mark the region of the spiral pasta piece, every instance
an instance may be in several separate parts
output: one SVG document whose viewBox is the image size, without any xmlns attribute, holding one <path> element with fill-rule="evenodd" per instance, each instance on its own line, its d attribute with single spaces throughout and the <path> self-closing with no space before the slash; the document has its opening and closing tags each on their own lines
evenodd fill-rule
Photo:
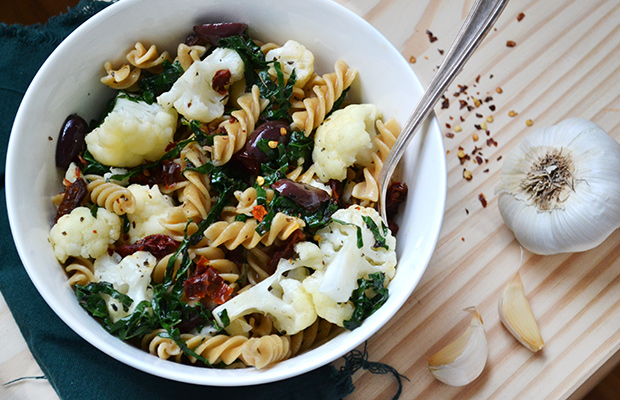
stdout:
<svg viewBox="0 0 620 400">
<path fill-rule="evenodd" d="M 189 46 L 184 43 L 180 43 L 177 48 L 177 55 L 174 61 L 179 63 L 185 72 L 195 61 L 200 61 L 201 57 L 205 54 L 206 48 L 202 46 L 197 45 Z"/>
<path fill-rule="evenodd" d="M 94 269 L 93 263 L 91 260 L 81 257 L 75 257 L 65 266 L 65 270 L 69 276 L 68 282 L 70 286 L 79 285 L 85 285 L 92 282 L 96 281 L 93 273 Z"/>
<path fill-rule="evenodd" d="M 314 96 L 303 99 L 303 109 L 292 114 L 293 123 L 291 125 L 292 130 L 302 130 L 307 137 L 322 123 L 326 116 L 331 110 L 335 102 L 352 83 L 357 75 L 357 69 L 351 68 L 342 60 L 338 60 L 335 65 L 335 72 L 326 74 L 322 76 L 322 81 L 319 81 L 312 89 Z"/>
<path fill-rule="evenodd" d="M 163 329 L 157 329 L 146 335 L 142 338 L 141 343 L 142 349 L 147 350 L 151 354 L 155 355 L 164 360 L 173 357 L 179 356 L 183 353 L 180 348 L 172 339 L 159 336 L 159 334 L 166 331 Z"/>
<path fill-rule="evenodd" d="M 166 234 L 176 241 L 180 242 L 184 239 L 185 235 L 189 236 L 193 234 L 198 230 L 198 226 L 196 222 L 188 222 L 187 218 L 182 206 L 178 206 L 170 209 L 165 217 L 160 219 L 159 222 L 166 230 Z"/>
<path fill-rule="evenodd" d="M 99 80 L 104 84 L 114 89 L 121 90 L 130 88 L 138 82 L 142 71 L 138 68 L 133 69 L 127 64 L 125 64 L 118 69 L 114 69 L 110 62 L 104 63 L 104 68 L 107 74 Z"/>
<path fill-rule="evenodd" d="M 307 328 L 290 337 L 290 344 L 291 356 L 293 356 L 309 349 L 316 344 L 320 343 L 329 337 L 330 333 L 336 329 L 336 326 L 330 322 L 324 319 L 319 317 L 314 323 Z"/>
<path fill-rule="evenodd" d="M 250 338 L 245 345 L 240 356 L 241 360 L 248 366 L 253 366 L 259 369 L 267 367 L 290 357 L 290 340 L 288 336 L 280 336 L 272 333 L 272 335 Z"/>
<path fill-rule="evenodd" d="M 134 48 L 126 56 L 127 61 L 136 68 L 145 69 L 152 69 L 161 66 L 162 62 L 166 60 L 170 61 L 171 59 L 168 52 L 164 51 L 163 53 L 159 54 L 155 45 L 151 45 L 148 49 L 140 42 L 136 42 Z"/>
<path fill-rule="evenodd" d="M 316 175 L 314 164 L 313 163 L 305 172 L 302 166 L 299 166 L 287 174 L 287 178 L 294 181 L 302 183 L 309 183 L 314 180 L 314 178 Z"/>
<path fill-rule="evenodd" d="M 233 111 L 231 117 L 220 124 L 220 129 L 226 132 L 227 135 L 215 136 L 211 156 L 214 165 L 222 165 L 228 162 L 234 153 L 238 151 L 244 146 L 248 136 L 254 129 L 261 112 L 264 110 L 268 103 L 266 99 L 261 98 L 258 86 L 254 85 L 250 93 L 246 93 L 239 97 L 237 101 L 241 109 Z"/>
<path fill-rule="evenodd" d="M 211 208 L 211 198 L 209 192 L 209 183 L 207 177 L 199 172 L 194 170 L 185 170 L 183 174 L 189 183 L 184 186 L 178 197 L 179 201 L 183 203 L 182 207 L 187 219 L 200 220 L 205 219 Z M 194 167 L 199 167 L 205 164 L 208 159 L 197 142 L 192 142 L 183 148 L 180 154 L 180 164 L 183 169 L 189 168 L 190 164 Z"/>
<path fill-rule="evenodd" d="M 220 362 L 229 365 L 239 359 L 247 344 L 248 340 L 245 336 L 238 335 L 234 336 L 219 335 L 212 337 L 208 337 L 200 335 L 183 334 L 181 337 L 194 352 L 208 360 L 209 364 L 215 364 Z M 192 356 L 188 356 L 189 361 L 193 364 L 198 360 Z"/>
<path fill-rule="evenodd" d="M 391 119 L 384 124 L 381 120 L 377 120 L 376 124 L 379 134 L 373 140 L 378 149 L 371 157 L 372 161 L 369 167 L 365 167 L 363 171 L 364 180 L 356 184 L 353 188 L 351 193 L 351 197 L 361 200 L 363 205 L 367 205 L 377 202 L 379 197 L 379 188 L 378 183 L 379 175 L 386 159 L 400 132 L 400 129 L 396 120 Z"/>
<path fill-rule="evenodd" d="M 253 209 L 257 204 L 257 199 L 258 195 L 257 191 L 254 187 L 250 187 L 242 191 L 235 191 L 234 194 L 238 202 L 237 206 L 235 208 L 235 212 L 238 214 L 242 214 L 251 215 Z M 266 189 L 266 199 L 267 205 L 273 199 L 275 192 L 271 189 Z"/>
<path fill-rule="evenodd" d="M 273 333 L 274 329 L 272 320 L 270 316 L 256 313 L 249 316 L 248 324 L 252 327 L 251 332 L 253 337 L 260 337 L 269 335 Z"/>
<path fill-rule="evenodd" d="M 131 213 L 135 211 L 136 201 L 131 191 L 124 187 L 112 182 L 108 182 L 102 177 L 98 175 L 88 175 L 84 177 L 90 182 L 87 185 L 87 189 L 90 194 L 90 198 L 92 202 L 118 215 L 122 215 L 127 213 Z"/>
<path fill-rule="evenodd" d="M 210 246 L 217 247 L 223 244 L 227 249 L 232 250 L 241 245 L 249 249 L 255 247 L 259 242 L 268 245 L 273 244 L 276 239 L 285 239 L 296 230 L 305 226 L 304 221 L 298 218 L 289 216 L 282 213 L 277 213 L 274 217 L 271 224 L 271 229 L 264 235 L 259 235 L 255 230 L 258 224 L 257 219 L 249 219 L 245 222 L 239 221 L 235 221 L 231 223 L 224 221 L 219 221 L 211 225 L 205 230 L 204 234 L 208 241 Z"/>
</svg>

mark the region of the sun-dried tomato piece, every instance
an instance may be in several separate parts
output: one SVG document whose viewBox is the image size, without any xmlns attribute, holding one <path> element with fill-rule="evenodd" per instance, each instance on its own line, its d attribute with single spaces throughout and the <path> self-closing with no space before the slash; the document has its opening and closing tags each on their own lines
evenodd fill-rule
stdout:
<svg viewBox="0 0 620 400">
<path fill-rule="evenodd" d="M 197 263 L 193 276 L 188 279 L 184 283 L 184 287 L 186 298 L 193 300 L 197 300 L 208 297 L 216 304 L 222 304 L 229 300 L 232 296 L 233 289 L 226 283 L 216 270 L 209 265 L 209 260 L 202 255 Z"/>
<path fill-rule="evenodd" d="M 212 88 L 218 93 L 222 95 L 228 94 L 226 87 L 230 82 L 231 74 L 230 70 L 226 69 L 227 70 L 218 70 L 213 77 L 212 82 Z"/>
<path fill-rule="evenodd" d="M 270 274 L 274 273 L 281 258 L 288 259 L 292 257 L 295 253 L 294 248 L 296 244 L 300 242 L 305 241 L 305 235 L 302 230 L 298 229 L 291 234 L 286 240 L 273 254 L 267 266 L 268 268 L 266 272 Z"/>
<path fill-rule="evenodd" d="M 163 234 L 153 234 L 155 235 L 150 235 L 132 244 L 124 244 L 116 247 L 114 251 L 123 257 L 130 255 L 138 251 L 148 251 L 154 256 L 159 259 L 171 253 L 177 249 L 179 244 L 170 237 Z"/>
<path fill-rule="evenodd" d="M 88 194 L 87 185 L 83 178 L 78 178 L 66 188 L 63 198 L 60 204 L 55 218 L 55 223 L 62 216 L 70 213 L 74 209 L 80 206 L 82 202 Z"/>
</svg>

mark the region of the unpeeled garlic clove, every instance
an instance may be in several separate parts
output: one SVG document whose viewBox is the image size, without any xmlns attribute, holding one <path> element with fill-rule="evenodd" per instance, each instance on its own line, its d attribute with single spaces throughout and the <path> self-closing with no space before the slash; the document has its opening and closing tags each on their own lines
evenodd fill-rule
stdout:
<svg viewBox="0 0 620 400">
<path fill-rule="evenodd" d="M 488 354 L 488 347 L 482 319 L 476 308 L 473 308 L 474 315 L 468 327 L 459 337 L 429 358 L 428 365 L 429 370 L 439 381 L 452 386 L 463 386 L 472 382 L 480 375 L 485 366 Z"/>
<path fill-rule="evenodd" d="M 508 330 L 519 342 L 532 351 L 536 352 L 540 350 L 545 346 L 539 328 L 528 301 L 525 296 L 523 283 L 518 272 L 504 289 L 499 301 L 499 315 L 503 324 Z"/>
</svg>

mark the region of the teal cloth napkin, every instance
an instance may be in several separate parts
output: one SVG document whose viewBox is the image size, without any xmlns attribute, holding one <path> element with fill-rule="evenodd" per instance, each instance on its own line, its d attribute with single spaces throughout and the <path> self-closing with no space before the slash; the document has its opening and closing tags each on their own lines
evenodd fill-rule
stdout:
<svg viewBox="0 0 620 400">
<path fill-rule="evenodd" d="M 280 382 L 255 386 L 231 388 L 209 387 L 180 383 L 153 376 L 127 366 L 104 354 L 82 339 L 63 323 L 47 305 L 30 281 L 21 263 L 13 243 L 8 222 L 4 184 L 7 145 L 13 121 L 20 102 L 35 73 L 55 47 L 72 31 L 91 16 L 109 4 L 104 2 L 88 0 L 83 0 L 78 6 L 64 14 L 53 18 L 44 25 L 25 26 L 0 24 L 0 109 L 2 113 L 0 120 L 0 165 L 2 177 L 0 215 L 0 289 L 32 353 L 49 381 L 61 399 L 104 399 L 108 400 L 188 398 L 255 399 L 340 399 L 353 391 L 351 376 L 355 369 L 373 367 L 365 358 L 358 357 L 356 365 L 348 363 L 346 368 L 337 371 L 331 364 L 303 375 Z"/>
</svg>

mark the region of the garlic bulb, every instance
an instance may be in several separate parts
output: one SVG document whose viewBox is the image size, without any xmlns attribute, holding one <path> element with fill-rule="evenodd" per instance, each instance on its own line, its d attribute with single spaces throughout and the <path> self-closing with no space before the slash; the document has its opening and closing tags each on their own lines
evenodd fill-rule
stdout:
<svg viewBox="0 0 620 400">
<path fill-rule="evenodd" d="M 431 357 L 428 362 L 428 367 L 430 371 L 439 381 L 452 386 L 462 386 L 470 383 L 476 379 L 481 373 L 485 366 L 488 354 L 488 347 L 482 319 L 477 309 L 473 308 L 474 315 L 467 329 L 456 339 L 440 350 Z"/>
<path fill-rule="evenodd" d="M 544 255 L 588 250 L 602 243 L 620 224 L 620 145 L 596 124 L 585 119 L 568 119 L 556 125 L 538 130 L 523 139 L 505 158 L 499 183 L 495 192 L 499 194 L 498 205 L 502 217 L 521 245 L 532 252 Z"/>
<path fill-rule="evenodd" d="M 517 340 L 531 351 L 536 352 L 540 350 L 545 346 L 539 328 L 528 301 L 525 296 L 523 283 L 518 272 L 505 288 L 500 298 L 498 306 L 500 319 L 503 324 L 507 329 Z"/>
</svg>

